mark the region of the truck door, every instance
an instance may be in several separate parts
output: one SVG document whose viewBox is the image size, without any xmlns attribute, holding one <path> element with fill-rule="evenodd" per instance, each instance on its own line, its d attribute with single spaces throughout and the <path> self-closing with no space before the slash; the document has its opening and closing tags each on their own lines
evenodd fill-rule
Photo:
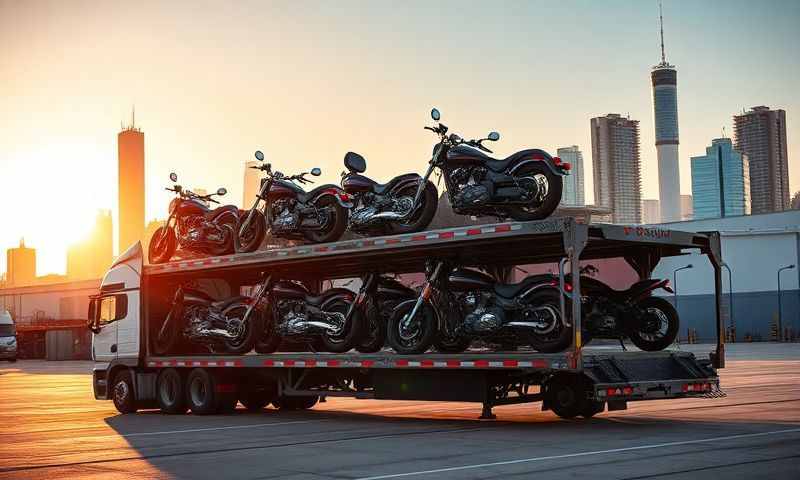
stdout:
<svg viewBox="0 0 800 480">
<path fill-rule="evenodd" d="M 117 295 L 104 295 L 96 297 L 93 301 L 96 309 L 96 320 L 94 324 L 94 331 L 92 347 L 94 360 L 99 361 L 108 362 L 117 358 L 118 350 L 118 317 L 120 312 L 126 309 L 127 299 L 124 293 Z"/>
</svg>

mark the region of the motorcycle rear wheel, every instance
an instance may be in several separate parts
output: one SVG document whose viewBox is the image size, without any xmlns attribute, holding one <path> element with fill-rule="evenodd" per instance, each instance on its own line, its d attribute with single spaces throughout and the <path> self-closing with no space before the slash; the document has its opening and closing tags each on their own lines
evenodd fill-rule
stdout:
<svg viewBox="0 0 800 480">
<path fill-rule="evenodd" d="M 370 305 L 366 310 L 366 318 L 364 318 L 365 330 L 362 340 L 356 345 L 355 349 L 361 353 L 374 353 L 380 351 L 384 346 L 386 334 L 386 322 L 383 316 L 375 308 Z M 389 308 L 389 305 L 383 305 L 382 308 Z"/>
<path fill-rule="evenodd" d="M 411 233 L 425 230 L 434 218 L 438 207 L 438 191 L 435 185 L 428 180 L 420 200 L 421 204 L 411 217 L 407 222 L 394 222 L 390 224 L 391 231 L 396 234 Z M 394 194 L 395 197 L 408 196 L 413 198 L 416 193 L 417 186 L 410 186 L 400 190 Z"/>
<path fill-rule="evenodd" d="M 344 330 L 339 335 L 334 335 L 327 333 L 321 335 L 320 339 L 323 349 L 329 352 L 338 353 L 343 353 L 348 351 L 354 347 L 364 334 L 364 327 L 363 316 L 360 309 L 355 309 L 348 325 L 343 326 Z M 324 310 L 331 313 L 338 313 L 346 317 L 350 305 L 348 302 L 341 300 L 336 300 Z"/>
<path fill-rule="evenodd" d="M 271 309 L 267 308 L 258 309 L 261 317 L 261 332 L 256 341 L 255 347 L 255 351 L 260 354 L 271 354 L 278 350 L 282 339 L 280 335 L 278 334 Z"/>
<path fill-rule="evenodd" d="M 635 328 L 630 332 L 629 337 L 636 347 L 644 351 L 659 351 L 667 348 L 674 342 L 679 332 L 680 324 L 678 314 L 672 304 L 663 298 L 650 296 L 645 298 L 638 303 L 638 307 L 645 312 L 645 317 L 652 315 L 657 318 L 645 319 L 651 321 L 657 321 L 661 324 L 657 335 L 652 332 L 646 332 L 641 328 Z"/>
<path fill-rule="evenodd" d="M 252 312 L 246 322 L 241 322 L 239 328 L 244 330 L 234 339 L 226 340 L 224 343 L 226 353 L 234 355 L 241 355 L 249 352 L 254 347 L 257 338 L 262 329 L 260 327 L 261 316 L 256 312 Z M 226 318 L 231 318 L 237 315 L 240 320 L 243 319 L 248 307 L 246 303 L 240 303 L 232 306 L 225 310 L 224 314 Z"/>
<path fill-rule="evenodd" d="M 555 353 L 560 352 L 569 347 L 572 341 L 573 326 L 567 327 L 560 314 L 560 293 L 555 288 L 545 288 L 530 297 L 529 304 L 534 307 L 550 307 L 549 311 L 554 312 L 554 317 L 550 320 L 555 323 L 549 331 L 540 333 L 531 328 L 528 334 L 530 345 L 536 350 L 543 353 Z M 569 311 L 569 302 L 564 308 Z"/>
<path fill-rule="evenodd" d="M 514 176 L 518 178 L 522 176 L 527 176 L 536 177 L 541 176 L 546 183 L 548 190 L 541 204 L 529 206 L 514 206 L 508 207 L 508 211 L 511 218 L 518 221 L 527 221 L 544 219 L 551 215 L 557 207 L 562 198 L 563 181 L 562 177 L 551 172 L 547 165 L 542 162 L 538 162 L 521 167 Z"/>
<path fill-rule="evenodd" d="M 177 239 L 174 230 L 166 226 L 162 226 L 156 230 L 150 240 L 148 247 L 148 261 L 152 264 L 158 264 L 168 262 L 175 252 L 177 248 Z M 166 237 L 162 238 L 165 229 L 167 230 Z"/>
<path fill-rule="evenodd" d="M 315 231 L 304 231 L 303 234 L 307 239 L 313 243 L 325 243 L 337 241 L 344 233 L 347 225 L 347 210 L 343 207 L 330 195 L 325 195 L 316 200 L 317 207 L 321 209 L 325 208 L 329 208 L 330 217 L 327 222 L 325 230 Z"/>
<path fill-rule="evenodd" d="M 246 219 L 247 215 L 243 216 L 240 223 L 236 228 L 236 253 L 247 253 L 255 251 L 260 247 L 266 235 L 266 220 L 261 212 L 256 211 L 250 221 L 243 236 L 241 230 L 241 225 Z"/>
<path fill-rule="evenodd" d="M 235 239 L 236 233 L 233 226 L 229 224 L 220 225 L 224 239 L 220 245 L 211 246 L 207 248 L 207 253 L 214 256 L 230 254 L 235 252 Z"/>
</svg>

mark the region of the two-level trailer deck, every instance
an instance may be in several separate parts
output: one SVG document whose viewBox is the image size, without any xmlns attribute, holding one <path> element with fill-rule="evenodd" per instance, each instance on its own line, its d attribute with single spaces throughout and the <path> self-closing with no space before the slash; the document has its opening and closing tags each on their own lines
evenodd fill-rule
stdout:
<svg viewBox="0 0 800 480">
<path fill-rule="evenodd" d="M 270 402 L 282 408 L 308 408 L 324 397 L 349 396 L 360 398 L 482 402 L 485 417 L 492 417 L 492 406 L 543 400 L 543 407 L 565 417 L 593 415 L 605 408 L 624 409 L 628 401 L 720 394 L 716 368 L 724 367 L 724 334 L 720 313 L 721 265 L 719 236 L 715 232 L 700 234 L 645 227 L 578 223 L 567 217 L 534 222 L 517 222 L 444 229 L 421 233 L 352 240 L 142 266 L 140 246 L 121 256 L 104 280 L 100 298 L 115 298 L 116 319 L 106 323 L 94 337 L 94 354 L 99 363 L 94 374 L 95 397 L 113 400 L 122 411 L 157 406 L 166 411 L 191 409 L 197 413 L 209 413 L 232 408 L 238 399 L 249 408 L 261 408 Z M 458 354 L 399 355 L 387 350 L 375 354 L 282 352 L 273 354 L 156 356 L 150 352 L 151 337 L 168 310 L 172 292 L 182 283 L 201 278 L 223 280 L 235 288 L 256 284 L 263 274 L 309 282 L 360 276 L 368 272 L 421 273 L 430 258 L 471 266 L 507 267 L 532 264 L 555 264 L 561 280 L 562 309 L 570 308 L 575 327 L 572 345 L 567 351 L 550 355 L 532 351 L 497 352 L 473 350 Z M 691 249 L 705 254 L 713 267 L 716 303 L 717 347 L 707 358 L 697 358 L 691 353 L 672 350 L 645 352 L 581 348 L 581 301 L 566 301 L 567 296 L 580 297 L 579 275 L 573 276 L 571 294 L 564 290 L 564 272 L 577 272 L 581 261 L 622 257 L 642 279 L 648 278 L 662 257 L 681 255 Z M 122 302 L 128 311 L 118 311 Z M 116 331 L 103 333 L 117 324 Z"/>
</svg>

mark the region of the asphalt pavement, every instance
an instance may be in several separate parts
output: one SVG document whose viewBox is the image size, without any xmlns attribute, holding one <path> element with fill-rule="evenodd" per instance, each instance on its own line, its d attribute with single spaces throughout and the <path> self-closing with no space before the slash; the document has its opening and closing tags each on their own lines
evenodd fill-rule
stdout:
<svg viewBox="0 0 800 480">
<path fill-rule="evenodd" d="M 21 361 L 15 364 L 0 363 L 0 478 L 41 479 L 65 478 L 320 479 L 527 479 L 556 479 L 582 477 L 622 479 L 770 478 L 800 479 L 800 344 L 763 344 L 729 344 L 729 366 L 720 372 L 725 398 L 670 400 L 631 403 L 627 411 L 605 412 L 590 420 L 563 420 L 533 404 L 495 407 L 496 421 L 479 421 L 480 404 L 403 401 L 385 401 L 332 398 L 307 412 L 282 412 L 269 408 L 262 412 L 200 417 L 190 415 L 168 416 L 153 411 L 120 416 L 109 401 L 94 401 L 91 389 L 91 362 Z"/>
</svg>

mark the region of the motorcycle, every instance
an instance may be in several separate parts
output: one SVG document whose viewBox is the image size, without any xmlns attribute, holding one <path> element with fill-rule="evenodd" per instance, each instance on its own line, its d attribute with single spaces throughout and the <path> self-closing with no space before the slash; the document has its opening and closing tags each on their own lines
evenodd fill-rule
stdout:
<svg viewBox="0 0 800 480">
<path fill-rule="evenodd" d="M 363 335 L 362 316 L 358 313 L 346 318 L 354 297 L 353 292 L 343 288 L 334 288 L 324 291 L 319 295 L 312 295 L 305 286 L 297 282 L 284 280 L 273 282 L 268 280 L 265 288 L 268 292 L 268 306 L 264 311 L 261 332 L 255 346 L 256 352 L 265 354 L 277 351 L 283 340 L 310 344 L 312 349 L 340 353 L 347 352 L 356 345 Z"/>
<path fill-rule="evenodd" d="M 322 171 L 317 167 L 308 172 L 287 176 L 278 171 L 272 171 L 270 162 L 261 165 L 249 167 L 265 172 L 266 176 L 261 181 L 261 188 L 252 207 L 245 215 L 237 232 L 237 250 L 241 252 L 255 251 L 263 240 L 268 228 L 273 236 L 289 239 L 305 239 L 315 243 L 324 243 L 338 240 L 345 231 L 347 224 L 347 209 L 352 206 L 348 195 L 337 186 L 330 184 L 317 187 L 307 193 L 298 184 L 314 183 L 305 175 L 320 176 Z M 264 157 L 262 152 L 256 151 L 255 158 L 263 163 Z M 264 202 L 263 213 L 259 209 L 259 203 Z"/>
<path fill-rule="evenodd" d="M 404 301 L 414 299 L 416 295 L 415 291 L 391 277 L 368 272 L 362 279 L 362 285 L 353 303 L 352 302 L 345 318 L 347 323 L 354 315 L 359 314 L 363 317 L 365 324 L 365 330 L 362 340 L 355 346 L 356 350 L 362 353 L 372 353 L 380 351 L 384 345 L 386 333 L 386 326 L 394 308 Z"/>
<path fill-rule="evenodd" d="M 678 313 L 671 303 L 662 297 L 653 296 L 652 292 L 660 288 L 674 294 L 668 279 L 649 279 L 638 281 L 625 290 L 615 290 L 595 277 L 599 271 L 594 265 L 586 265 L 580 269 L 581 308 L 584 327 L 582 333 L 586 343 L 593 338 L 617 339 L 621 341 L 627 336 L 637 348 L 646 351 L 660 351 L 672 344 L 679 333 L 680 323 Z M 566 279 L 568 286 L 572 276 L 567 274 Z"/>
<path fill-rule="evenodd" d="M 505 348 L 529 345 L 539 350 L 538 339 L 543 336 L 571 339 L 570 331 L 560 314 L 560 296 L 557 282 L 552 283 L 552 275 L 533 275 L 516 284 L 502 284 L 483 272 L 465 268 L 454 268 L 442 260 L 427 264 L 426 281 L 420 294 L 416 299 L 401 303 L 393 311 L 387 326 L 387 342 L 399 354 L 423 353 L 432 345 L 439 351 L 445 353 L 457 353 L 465 350 L 473 340 L 480 339 L 487 343 L 498 344 Z"/>
<path fill-rule="evenodd" d="M 178 195 L 169 203 L 169 216 L 164 226 L 160 227 L 154 232 L 148 247 L 148 258 L 151 265 L 169 261 L 178 247 L 187 250 L 212 255 L 221 255 L 235 252 L 235 229 L 239 221 L 239 210 L 236 206 L 227 205 L 211 209 L 206 205 L 210 203 L 219 204 L 213 197 L 215 195 L 224 196 L 227 192 L 225 188 L 219 188 L 215 194 L 198 195 L 176 184 L 171 188 L 165 189 Z M 170 176 L 171 182 L 177 182 L 177 175 L 171 172 Z"/>
<path fill-rule="evenodd" d="M 396 234 L 422 231 L 430 224 L 436 212 L 438 204 L 438 192 L 434 184 L 414 173 L 397 176 L 385 184 L 380 184 L 362 174 L 366 169 L 366 160 L 359 154 L 349 151 L 343 160 L 348 172 L 342 174 L 341 186 L 353 199 L 354 206 L 350 211 L 348 228 L 354 232 L 362 234 Z M 422 194 L 417 199 L 417 191 L 422 187 Z"/>
<path fill-rule="evenodd" d="M 245 354 L 252 349 L 261 330 L 260 324 L 262 317 L 256 310 L 265 291 L 262 287 L 254 297 L 234 296 L 221 300 L 215 300 L 203 291 L 184 285 L 177 288 L 170 310 L 155 336 L 154 351 L 158 356 L 170 353 L 185 340 L 192 346 L 201 345 L 213 353 L 219 351 L 228 354 Z"/>
<path fill-rule="evenodd" d="M 444 179 L 449 200 L 455 213 L 476 216 L 493 216 L 503 219 L 510 216 L 513 220 L 525 221 L 543 219 L 553 213 L 562 198 L 563 176 L 569 173 L 572 165 L 539 149 L 527 149 L 519 151 L 501 160 L 485 155 L 493 153 L 482 142 L 499 140 L 499 133 L 492 132 L 484 139 L 465 140 L 453 133 L 447 135 L 448 127 L 438 122 L 436 127 L 423 127 L 439 135 L 440 140 L 434 147 L 427 171 L 414 196 L 412 205 L 415 209 L 426 193 L 428 180 L 435 169 L 439 169 Z M 439 122 L 441 115 L 435 107 L 431 113 L 432 120 Z"/>
</svg>

